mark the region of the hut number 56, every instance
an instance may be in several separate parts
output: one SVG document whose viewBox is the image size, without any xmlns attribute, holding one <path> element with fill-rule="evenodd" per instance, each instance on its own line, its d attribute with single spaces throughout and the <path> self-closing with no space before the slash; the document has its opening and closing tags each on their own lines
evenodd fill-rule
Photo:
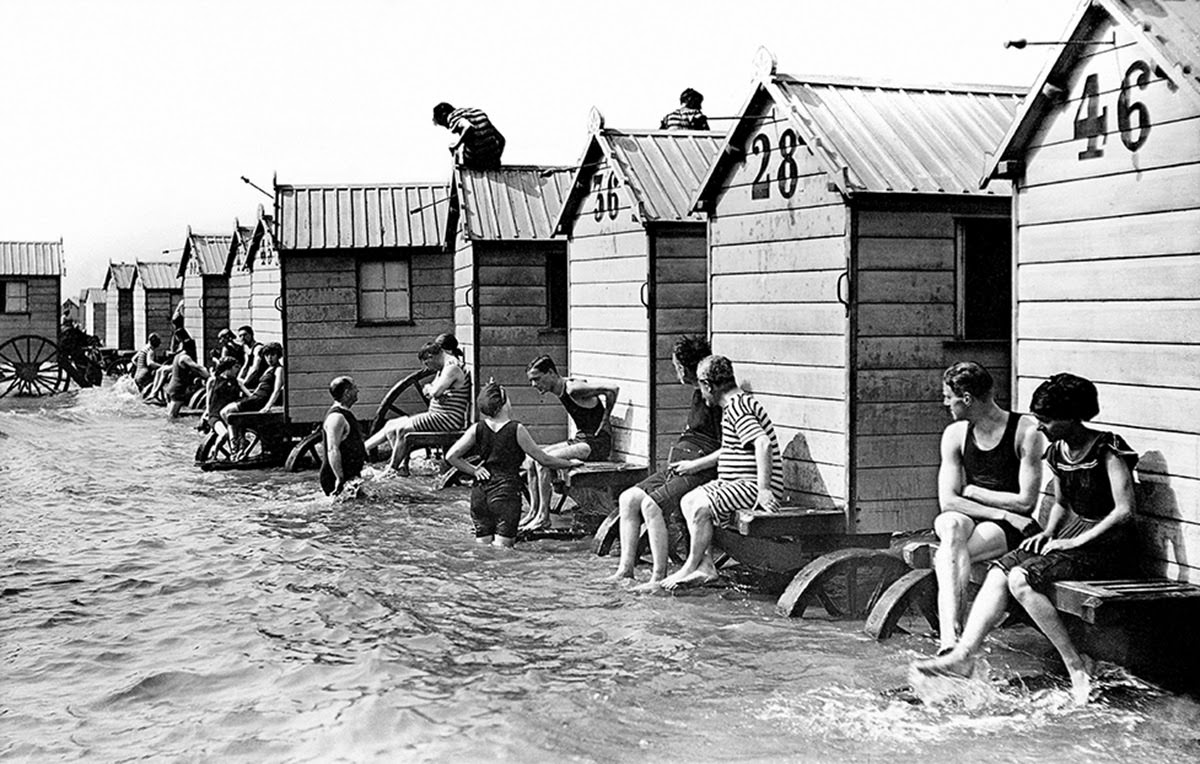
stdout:
<svg viewBox="0 0 1200 764">
<path fill-rule="evenodd" d="M 1148 86 L 1151 75 L 1151 67 L 1144 61 L 1139 60 L 1134 62 L 1127 70 L 1122 81 L 1117 103 L 1117 122 L 1121 140 L 1128 150 L 1135 153 L 1145 143 L 1151 128 L 1150 116 L 1147 106 L 1143 103 L 1131 100 L 1131 89 L 1143 90 Z M 1074 121 L 1074 138 L 1087 140 L 1086 148 L 1078 154 L 1079 160 L 1103 157 L 1102 143 L 1106 136 L 1108 128 L 1108 107 L 1099 108 L 1100 88 L 1098 75 L 1093 73 L 1086 78 L 1081 99 Z"/>
</svg>

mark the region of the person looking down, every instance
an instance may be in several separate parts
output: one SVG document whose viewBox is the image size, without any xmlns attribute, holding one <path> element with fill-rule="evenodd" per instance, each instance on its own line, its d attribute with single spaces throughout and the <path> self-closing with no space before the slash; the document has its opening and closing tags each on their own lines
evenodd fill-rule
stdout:
<svg viewBox="0 0 1200 764">
<path fill-rule="evenodd" d="M 449 147 L 458 164 L 469 169 L 498 169 L 501 164 L 501 158 L 505 145 L 505 138 L 495 127 L 485 113 L 479 109 L 467 107 L 457 109 L 448 103 L 442 102 L 433 107 L 433 123 L 450 131 L 455 137 Z"/>
</svg>

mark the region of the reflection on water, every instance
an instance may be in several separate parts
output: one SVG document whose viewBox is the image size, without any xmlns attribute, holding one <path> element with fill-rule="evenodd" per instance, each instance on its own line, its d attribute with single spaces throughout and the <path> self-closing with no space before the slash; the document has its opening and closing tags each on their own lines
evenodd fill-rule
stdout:
<svg viewBox="0 0 1200 764">
<path fill-rule="evenodd" d="M 312 476 L 269 472 L 201 473 L 189 463 L 196 439 L 189 422 L 170 422 L 120 389 L 106 388 L 50 399 L 0 402 L 0 481 L 5 497 L 0 528 L 3 581 L 0 627 L 5 673 L 0 696 L 0 756 L 116 760 L 139 757 L 264 760 L 796 760 L 1175 761 L 1200 756 L 1200 707 L 1112 670 L 1102 681 L 1102 702 L 1084 709 L 1070 708 L 1062 681 L 1046 676 L 1041 657 L 998 647 L 990 654 L 991 680 L 975 682 L 964 696 L 928 706 L 906 688 L 907 663 L 933 645 L 913 636 L 875 644 L 855 624 L 776 618 L 769 598 L 748 590 L 708 590 L 683 596 L 634 596 L 594 582 L 613 562 L 591 557 L 584 542 L 545 541 L 508 551 L 473 545 L 463 491 L 434 492 L 419 480 L 368 480 L 359 500 L 332 502 L 316 493 Z M 1002 638 L 1042 652 L 1043 642 L 1017 629 Z"/>
</svg>

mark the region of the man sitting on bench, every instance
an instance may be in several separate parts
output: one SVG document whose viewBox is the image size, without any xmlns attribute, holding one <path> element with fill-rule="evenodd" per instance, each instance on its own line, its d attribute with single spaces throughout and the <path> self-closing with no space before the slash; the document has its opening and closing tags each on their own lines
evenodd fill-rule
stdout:
<svg viewBox="0 0 1200 764">
<path fill-rule="evenodd" d="M 951 651 L 961 630 L 961 608 L 964 601 L 972 563 L 995 559 L 1041 529 L 1032 517 L 1041 485 L 1041 456 L 1045 448 L 1034 418 L 1003 410 L 993 400 L 993 378 L 981 365 L 964 361 L 950 366 L 943 374 L 943 399 L 954 421 L 945 429 L 941 442 L 941 463 L 938 480 L 940 512 L 933 525 L 940 543 L 933 562 L 938 583 L 939 655 Z"/>
<path fill-rule="evenodd" d="M 762 405 L 751 395 L 738 386 L 730 359 L 715 354 L 701 361 L 697 370 L 697 380 L 706 402 L 722 407 L 721 445 L 718 461 L 718 478 L 687 493 L 680 502 L 690 535 L 690 546 L 687 560 L 679 570 L 662 581 L 662 588 L 669 589 L 698 586 L 717 580 L 719 576 L 711 556 L 711 544 L 714 525 L 730 526 L 739 510 L 751 510 L 756 506 L 767 512 L 778 511 L 783 488 L 783 468 L 781 452 L 772 422 Z"/>
<path fill-rule="evenodd" d="M 584 379 L 560 376 L 553 360 L 546 354 L 532 360 L 527 369 L 527 377 L 531 385 L 541 394 L 550 393 L 558 398 L 577 427 L 576 436 L 569 441 L 548 446 L 545 450 L 547 454 L 562 459 L 579 459 L 589 462 L 603 461 L 609 458 L 612 445 L 610 417 L 619 393 L 619 387 L 614 385 L 593 384 Z M 531 508 L 530 516 L 522 522 L 520 530 L 543 530 L 550 526 L 549 516 L 552 494 L 550 469 L 527 459 L 526 468 Z"/>
</svg>

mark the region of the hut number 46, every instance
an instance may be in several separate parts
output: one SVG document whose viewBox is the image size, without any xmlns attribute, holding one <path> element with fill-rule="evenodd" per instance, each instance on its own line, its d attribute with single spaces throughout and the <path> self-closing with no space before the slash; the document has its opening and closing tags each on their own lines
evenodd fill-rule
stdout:
<svg viewBox="0 0 1200 764">
<path fill-rule="evenodd" d="M 1132 152 L 1136 152 L 1145 143 L 1151 128 L 1149 111 L 1144 103 L 1131 101 L 1130 91 L 1135 85 L 1138 90 L 1144 90 L 1150 82 L 1151 68 L 1145 61 L 1134 61 L 1127 71 L 1122 81 L 1117 103 L 1117 122 L 1122 143 Z M 1074 121 L 1074 139 L 1087 139 L 1086 148 L 1078 154 L 1079 160 L 1103 157 L 1102 145 L 1108 130 L 1108 110 L 1099 106 L 1100 95 L 1099 76 L 1093 73 L 1086 78 L 1081 99 Z M 1137 116 L 1135 130 L 1132 117 Z"/>
</svg>

